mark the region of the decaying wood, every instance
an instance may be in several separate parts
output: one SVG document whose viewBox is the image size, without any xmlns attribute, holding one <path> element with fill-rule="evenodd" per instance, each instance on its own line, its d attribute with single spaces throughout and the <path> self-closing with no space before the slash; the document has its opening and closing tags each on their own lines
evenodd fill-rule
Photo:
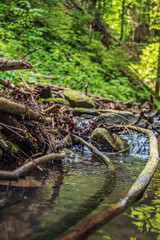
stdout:
<svg viewBox="0 0 160 240">
<path fill-rule="evenodd" d="M 32 110 L 29 106 L 25 106 L 25 105 L 13 102 L 5 98 L 1 97 L 0 98 L 0 111 L 5 112 L 12 114 L 18 115 L 22 115 L 28 119 L 33 119 L 31 120 L 39 121 L 43 122 L 47 120 L 48 119 L 43 118 L 39 113 Z"/>
<path fill-rule="evenodd" d="M 101 152 L 95 147 L 91 144 L 90 144 L 84 140 L 80 137 L 76 135 L 73 135 L 73 136 L 85 145 L 90 149 L 91 149 L 92 152 L 100 157 L 100 159 L 104 164 L 108 166 L 109 170 L 114 171 L 114 167 L 109 158 Z"/>
<path fill-rule="evenodd" d="M 0 58 L 0 71 L 16 70 L 21 69 L 32 69 L 32 65 L 29 63 L 23 60 L 10 60 L 6 58 Z"/>
<path fill-rule="evenodd" d="M 36 165 L 43 164 L 52 161 L 56 160 L 60 160 L 65 157 L 65 152 L 60 152 L 62 153 L 53 153 L 48 155 L 42 156 L 44 157 L 37 158 L 31 161 L 30 161 L 22 166 L 13 171 L 4 171 L 0 170 L 0 177 L 1 179 L 10 180 L 19 180 L 17 179 L 23 176 L 34 169 Z"/>
<path fill-rule="evenodd" d="M 67 233 L 58 239 L 59 240 L 72 240 L 85 239 L 89 233 L 92 233 L 112 219 L 133 204 L 133 203 L 141 198 L 149 183 L 158 165 L 159 161 L 159 157 L 157 140 L 155 136 L 151 130 L 149 130 L 132 126 L 126 126 L 131 129 L 148 135 L 149 139 L 149 145 L 150 149 L 149 154 L 149 158 L 147 163 L 145 167 L 135 182 L 131 187 L 126 195 L 120 199 L 117 203 L 110 207 L 101 211 L 98 213 L 89 217 L 80 223 L 78 224 Z M 116 127 L 118 128 L 122 128 L 125 126 L 120 125 Z"/>
</svg>

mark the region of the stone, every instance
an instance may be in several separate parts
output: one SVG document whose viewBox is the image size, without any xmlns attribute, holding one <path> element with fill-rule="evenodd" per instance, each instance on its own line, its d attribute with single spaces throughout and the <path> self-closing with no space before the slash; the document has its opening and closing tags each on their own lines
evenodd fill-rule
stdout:
<svg viewBox="0 0 160 240">
<path fill-rule="evenodd" d="M 127 112 L 128 113 L 124 112 L 125 113 L 121 112 L 117 112 L 112 113 L 107 113 L 101 114 L 101 115 L 97 117 L 96 121 L 97 123 L 112 124 L 116 124 L 118 125 L 122 123 L 127 124 L 134 123 L 132 122 L 136 121 L 137 117 L 138 116 L 136 116 L 131 113 Z"/>
<path fill-rule="evenodd" d="M 77 92 L 79 91 L 71 90 L 65 90 L 63 93 L 65 97 L 69 102 L 72 108 L 73 107 L 79 107 L 88 108 L 92 108 L 94 107 L 94 103 L 91 98 L 90 98 L 83 93 Z"/>
<path fill-rule="evenodd" d="M 96 128 L 93 132 L 91 136 L 91 140 L 94 146 L 96 146 L 100 151 L 109 152 L 117 152 L 121 151 L 126 150 L 125 152 L 127 151 L 128 147 L 128 145 L 126 141 L 121 139 L 118 135 L 114 135 L 110 133 L 109 132 L 109 131 L 104 128 Z"/>
</svg>

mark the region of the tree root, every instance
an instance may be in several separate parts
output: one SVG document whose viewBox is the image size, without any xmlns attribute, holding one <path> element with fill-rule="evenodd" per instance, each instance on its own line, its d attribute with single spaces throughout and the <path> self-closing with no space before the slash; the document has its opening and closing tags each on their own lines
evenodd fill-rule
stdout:
<svg viewBox="0 0 160 240">
<path fill-rule="evenodd" d="M 131 187 L 126 195 L 120 199 L 117 203 L 110 207 L 90 217 L 90 216 L 86 219 L 80 223 L 78 224 L 67 233 L 58 239 L 59 240 L 72 240 L 85 239 L 89 233 L 96 231 L 99 228 L 105 224 L 133 204 L 133 203 L 141 198 L 149 183 L 158 165 L 159 161 L 159 157 L 157 140 L 155 136 L 151 130 L 140 128 L 133 126 L 127 126 L 127 128 L 143 133 L 148 135 L 149 139 L 149 145 L 150 149 L 149 154 L 149 158 L 147 163 L 145 167 L 135 182 Z M 119 128 L 124 128 L 124 126 L 120 125 L 115 127 Z"/>
</svg>

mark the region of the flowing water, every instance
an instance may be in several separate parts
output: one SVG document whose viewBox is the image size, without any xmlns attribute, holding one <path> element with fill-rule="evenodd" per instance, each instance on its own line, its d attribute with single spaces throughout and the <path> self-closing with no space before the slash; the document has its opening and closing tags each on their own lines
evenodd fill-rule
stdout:
<svg viewBox="0 0 160 240">
<path fill-rule="evenodd" d="M 93 211 L 95 212 L 105 208 L 119 200 L 127 191 L 133 183 L 145 165 L 148 157 L 148 139 L 141 136 L 142 135 L 135 135 L 128 141 L 132 141 L 130 156 L 114 155 L 109 156 L 116 168 L 115 176 L 108 172 L 105 166 L 98 162 L 95 156 L 85 147 L 82 149 L 67 153 L 67 155 L 61 163 L 53 165 L 48 165 L 43 168 L 43 172 L 37 169 L 25 178 L 14 184 L 10 187 L 8 200 L 5 207 L 0 209 L 0 240 L 17 240 L 22 239 L 47 240 L 51 240 L 55 239 L 63 233 L 70 227 L 74 225 Z M 160 170 L 159 166 L 142 200 L 118 216 L 91 235 L 86 239 L 93 240 L 117 240 L 121 239 L 126 240 L 153 240 L 155 239 L 160 240 Z M 6 189 L 6 183 L 1 180 L 0 193 L 1 200 L 4 197 Z"/>
</svg>

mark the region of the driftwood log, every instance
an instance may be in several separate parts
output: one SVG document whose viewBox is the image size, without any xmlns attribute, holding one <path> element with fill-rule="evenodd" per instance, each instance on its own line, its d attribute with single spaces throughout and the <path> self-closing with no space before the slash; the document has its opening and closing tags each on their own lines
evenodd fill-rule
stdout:
<svg viewBox="0 0 160 240">
<path fill-rule="evenodd" d="M 85 238 L 89 235 L 88 234 L 92 233 L 112 219 L 133 204 L 133 203 L 141 198 L 149 183 L 158 165 L 159 161 L 158 145 L 157 140 L 155 136 L 151 130 L 149 130 L 132 126 L 127 126 L 128 128 L 148 135 L 149 139 L 149 145 L 150 149 L 149 154 L 149 158 L 147 163 L 145 167 L 133 185 L 132 185 L 127 194 L 122 197 L 117 203 L 106 209 L 105 209 L 94 215 L 90 216 L 74 227 L 65 234 L 59 238 L 57 239 L 60 240 L 70 240 L 87 239 Z M 120 125 L 116 127 L 119 128 L 124 128 L 124 126 Z"/>
</svg>

